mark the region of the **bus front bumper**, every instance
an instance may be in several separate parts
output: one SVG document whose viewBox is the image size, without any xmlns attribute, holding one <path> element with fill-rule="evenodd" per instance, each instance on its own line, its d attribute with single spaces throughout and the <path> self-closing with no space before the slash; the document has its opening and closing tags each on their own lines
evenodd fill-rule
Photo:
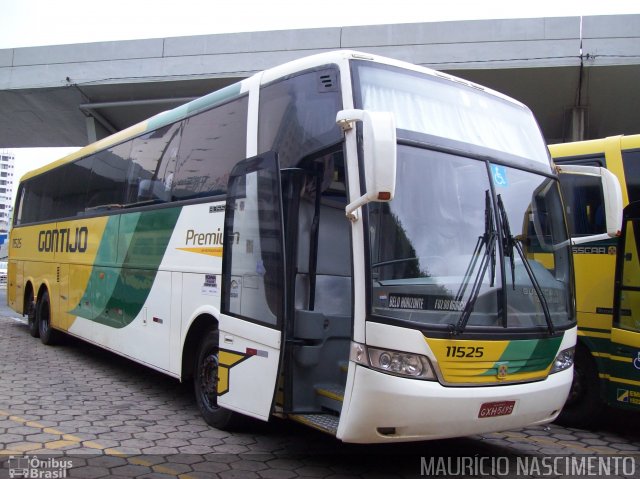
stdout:
<svg viewBox="0 0 640 479">
<path fill-rule="evenodd" d="M 529 383 L 478 387 L 445 387 L 435 381 L 422 381 L 389 375 L 352 363 L 351 367 L 356 368 L 350 401 L 343 407 L 337 437 L 346 442 L 371 443 L 415 441 L 458 437 L 512 429 L 549 422 L 557 417 L 568 395 L 573 375 L 573 368 L 550 375 L 544 380 Z M 513 411 L 505 415 L 492 416 L 487 411 L 487 403 L 505 404 Z M 494 408 L 493 415 L 499 410 Z"/>
</svg>

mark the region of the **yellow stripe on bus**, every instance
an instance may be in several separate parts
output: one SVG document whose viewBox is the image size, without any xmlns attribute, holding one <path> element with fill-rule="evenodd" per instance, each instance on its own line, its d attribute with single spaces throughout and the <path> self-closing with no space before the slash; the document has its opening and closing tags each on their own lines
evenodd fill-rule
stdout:
<svg viewBox="0 0 640 479">
<path fill-rule="evenodd" d="M 609 382 L 613 382 L 625 384 L 636 386 L 640 386 L 640 381 L 631 380 L 622 378 L 615 377 L 608 374 L 601 374 L 598 376 L 602 379 L 605 379 L 611 381 Z"/>
<path fill-rule="evenodd" d="M 586 331 L 579 329 L 577 333 L 580 336 L 593 337 L 597 338 L 610 339 L 611 335 L 610 333 L 603 333 L 590 331 Z"/>
</svg>

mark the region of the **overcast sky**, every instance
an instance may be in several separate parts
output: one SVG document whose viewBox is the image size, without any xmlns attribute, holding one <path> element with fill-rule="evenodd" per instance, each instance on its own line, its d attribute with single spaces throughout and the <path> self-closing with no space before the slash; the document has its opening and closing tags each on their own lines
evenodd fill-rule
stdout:
<svg viewBox="0 0 640 479">
<path fill-rule="evenodd" d="M 157 0 L 153 1 L 111 0 L 96 3 L 85 0 L 0 0 L 0 49 L 47 45 L 204 34 L 321 27 L 480 19 L 548 17 L 640 13 L 640 0 L 484 0 L 324 0 L 312 2 L 301 0 Z M 74 149 L 15 149 L 17 180 L 25 172 L 54 160 Z"/>
<path fill-rule="evenodd" d="M 158 0 L 152 1 L 116 0 L 94 3 L 83 0 L 0 0 L 0 48 L 172 36 L 318 27 L 455 20 L 640 13 L 640 2 L 636 0 L 391 0 L 325 0 L 317 1 L 291 0 Z"/>
</svg>

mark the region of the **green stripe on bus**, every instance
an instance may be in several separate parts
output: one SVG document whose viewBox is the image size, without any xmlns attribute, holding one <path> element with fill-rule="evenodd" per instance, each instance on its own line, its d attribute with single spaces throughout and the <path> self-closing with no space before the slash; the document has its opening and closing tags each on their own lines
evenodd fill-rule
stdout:
<svg viewBox="0 0 640 479">
<path fill-rule="evenodd" d="M 118 275 L 118 268 L 109 267 L 117 257 L 118 241 L 122 241 L 124 236 L 120 237 L 119 232 L 120 216 L 116 215 L 108 218 L 96 256 L 94 260 L 94 264 L 83 295 L 78 305 L 68 313 L 92 320 L 96 320 L 103 308 L 96 309 L 96 304 L 100 303 L 101 299 L 110 297 L 117 281 Z"/>
<path fill-rule="evenodd" d="M 611 344 L 611 351 L 614 352 L 615 359 L 611 357 L 603 358 L 603 362 L 607 362 L 607 367 L 603 369 L 608 372 L 610 376 L 624 380 L 627 380 L 635 382 L 640 382 L 640 371 L 636 368 L 638 349 L 634 347 L 631 351 L 627 346 L 614 343 Z M 626 358 L 626 360 L 622 360 L 622 358 Z M 623 353 L 619 351 L 626 351 Z"/>
<path fill-rule="evenodd" d="M 110 246 L 108 233 L 114 235 L 113 225 L 109 224 L 100 246 L 96 263 L 93 269 L 85 292 L 79 304 L 70 313 L 115 328 L 125 327 L 135 319 L 144 305 L 152 287 L 159 267 L 181 211 L 180 207 L 157 210 L 146 213 L 133 213 L 120 216 L 118 235 L 120 243 L 119 248 L 118 263 L 114 266 L 99 266 L 98 257 L 104 260 L 109 257 Z M 116 225 L 118 216 L 113 218 Z"/>
<path fill-rule="evenodd" d="M 533 372 L 545 370 L 555 358 L 559 349 L 562 337 L 555 338 L 524 340 L 515 340 L 511 341 L 497 362 L 482 375 L 496 375 L 500 363 L 508 362 L 509 370 L 509 374 Z"/>
<path fill-rule="evenodd" d="M 215 106 L 239 95 L 241 91 L 241 84 L 237 83 L 228 86 L 173 109 L 157 115 L 148 120 L 146 131 L 151 131 L 176 122 L 198 112 Z"/>
<path fill-rule="evenodd" d="M 603 353 L 610 353 L 611 342 L 609 338 L 601 338 L 597 337 L 587 336 L 580 335 L 578 338 L 580 342 L 584 343 L 590 352 Z"/>
</svg>

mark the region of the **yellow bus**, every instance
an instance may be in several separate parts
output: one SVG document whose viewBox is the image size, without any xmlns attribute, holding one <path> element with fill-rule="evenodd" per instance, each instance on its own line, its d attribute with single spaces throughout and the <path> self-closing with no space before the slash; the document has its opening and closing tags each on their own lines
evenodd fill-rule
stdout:
<svg viewBox="0 0 640 479">
<path fill-rule="evenodd" d="M 634 228 L 628 228 L 624 239 L 608 238 L 572 247 L 576 278 L 576 298 L 578 325 L 578 338 L 574 382 L 570 396 L 560 418 L 567 424 L 578 425 L 598 421 L 601 408 L 605 405 L 637 410 L 640 405 L 640 363 L 637 356 L 640 351 L 640 310 L 623 307 L 617 318 L 613 317 L 616 253 L 624 255 L 624 245 L 628 242 L 635 244 Z M 561 169 L 566 165 L 582 165 L 605 167 L 617 176 L 621 185 L 623 205 L 640 200 L 640 134 L 553 145 L 548 146 L 554 161 Z M 575 214 L 567 214 L 571 237 L 577 238 L 602 232 L 601 197 L 593 193 L 597 190 L 584 183 L 577 185 L 572 177 L 565 180 L 561 177 L 563 195 L 568 208 Z M 637 261 L 637 256 L 627 251 L 628 261 L 622 261 L 621 265 L 630 270 L 631 261 Z"/>
<path fill-rule="evenodd" d="M 216 428 L 232 427 L 242 415 L 267 420 L 272 415 L 290 418 L 332 434 L 343 441 L 365 443 L 422 440 L 466 435 L 545 423 L 556 418 L 570 390 L 576 333 L 571 256 L 557 175 L 535 120 L 527 107 L 496 92 L 426 68 L 358 52 L 338 51 L 308 57 L 271 69 L 131 127 L 21 178 L 10 241 L 8 303 L 28 318 L 30 333 L 51 345 L 61 333 L 75 336 L 184 381 L 192 378 L 197 402 L 205 420 Z M 529 249 L 532 241 L 549 253 L 544 264 L 530 257 Z"/>
</svg>

